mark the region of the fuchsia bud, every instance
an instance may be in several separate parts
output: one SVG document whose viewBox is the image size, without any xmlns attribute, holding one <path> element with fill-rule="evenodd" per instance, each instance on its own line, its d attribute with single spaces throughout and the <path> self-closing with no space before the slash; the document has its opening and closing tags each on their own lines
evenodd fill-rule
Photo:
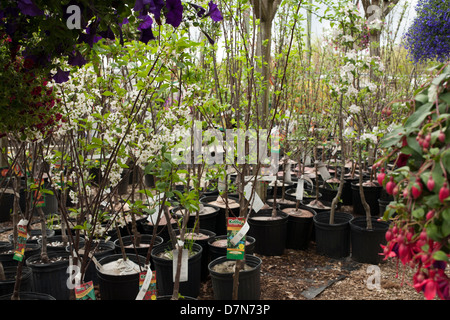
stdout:
<svg viewBox="0 0 450 320">
<path fill-rule="evenodd" d="M 416 183 L 412 186 L 411 191 L 414 199 L 417 199 L 422 193 L 422 185 L 421 183 L 416 181 Z"/>
<path fill-rule="evenodd" d="M 450 196 L 450 192 L 447 186 L 447 182 L 445 181 L 439 192 L 439 199 L 441 203 L 444 203 L 445 199 L 449 197 Z"/>
<path fill-rule="evenodd" d="M 430 210 L 426 215 L 426 220 L 429 220 L 433 218 L 435 213 L 434 210 Z"/>
<path fill-rule="evenodd" d="M 378 174 L 377 179 L 378 182 L 381 187 L 383 184 L 383 182 L 386 176 L 385 171 L 385 170 L 383 167 L 381 170 L 381 173 Z"/>
<path fill-rule="evenodd" d="M 432 191 L 434 189 L 435 183 L 431 175 L 430 176 L 427 182 L 427 187 L 429 191 Z"/>
<path fill-rule="evenodd" d="M 395 192 L 393 191 L 396 185 L 394 181 L 393 182 L 393 177 L 391 177 L 389 182 L 386 185 L 386 192 L 391 195 Z"/>
<path fill-rule="evenodd" d="M 442 143 L 444 143 L 445 139 L 445 133 L 442 131 L 440 131 L 438 138 L 438 140 Z"/>
</svg>

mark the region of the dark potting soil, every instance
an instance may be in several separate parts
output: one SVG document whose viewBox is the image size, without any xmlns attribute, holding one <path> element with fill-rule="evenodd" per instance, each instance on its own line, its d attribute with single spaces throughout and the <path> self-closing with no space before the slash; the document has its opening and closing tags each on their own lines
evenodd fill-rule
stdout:
<svg viewBox="0 0 450 320">
<path fill-rule="evenodd" d="M 290 208 L 286 208 L 282 210 L 284 212 L 291 216 L 306 218 L 313 217 L 313 215 L 310 210 L 300 209 Z"/>
<path fill-rule="evenodd" d="M 69 257 L 65 256 L 56 256 L 54 257 L 49 257 L 48 262 L 43 262 L 42 260 L 38 260 L 30 261 L 31 264 L 36 265 L 41 265 L 45 264 L 54 263 L 62 261 L 68 261 L 69 259 Z"/>
</svg>

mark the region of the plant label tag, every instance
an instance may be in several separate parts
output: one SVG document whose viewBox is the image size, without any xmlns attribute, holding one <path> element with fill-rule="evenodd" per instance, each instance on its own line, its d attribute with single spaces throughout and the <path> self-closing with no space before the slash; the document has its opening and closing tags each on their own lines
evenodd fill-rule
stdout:
<svg viewBox="0 0 450 320">
<path fill-rule="evenodd" d="M 252 209 L 256 212 L 258 212 L 264 205 L 264 204 L 261 199 L 255 191 L 252 203 Z M 252 194 L 252 183 L 248 183 L 244 189 L 244 196 L 249 202 Z"/>
<path fill-rule="evenodd" d="M 249 229 L 249 226 L 244 217 L 234 217 L 227 219 L 227 255 L 226 255 L 228 259 L 237 260 L 243 260 L 245 255 L 245 236 Z"/>
<path fill-rule="evenodd" d="M 331 176 L 327 169 L 325 164 L 321 162 L 319 162 L 318 167 L 319 172 L 322 177 L 323 180 L 326 181 L 331 178 Z"/>
<path fill-rule="evenodd" d="M 304 188 L 304 182 L 303 175 L 299 180 L 298 178 L 296 193 L 296 200 L 300 200 L 299 201 L 303 200 Z"/>
<path fill-rule="evenodd" d="M 188 281 L 188 256 L 189 254 L 188 249 L 182 249 L 181 269 L 180 272 L 180 282 L 184 282 Z M 177 272 L 178 258 L 178 249 L 174 250 L 173 251 L 173 282 L 175 282 L 176 272 Z"/>
<path fill-rule="evenodd" d="M 292 182 L 291 173 L 291 171 L 288 165 L 288 168 L 285 174 L 285 182 L 290 183 Z"/>
<path fill-rule="evenodd" d="M 311 158 L 308 154 L 305 159 L 305 166 L 310 166 L 311 164 Z"/>
<path fill-rule="evenodd" d="M 94 288 L 93 281 L 89 281 L 89 282 L 81 284 L 75 287 L 75 294 L 76 300 L 96 300 Z"/>
<path fill-rule="evenodd" d="M 139 274 L 139 283 L 140 289 L 137 296 L 136 295 L 136 300 L 149 300 L 147 296 L 148 289 L 150 288 L 150 285 L 153 278 L 153 273 L 149 265 L 147 265 L 147 271 L 141 272 Z"/>
<path fill-rule="evenodd" d="M 28 220 L 22 219 L 18 222 L 17 228 L 18 232 L 17 241 L 13 258 L 13 260 L 20 261 L 22 261 L 24 256 L 27 238 L 28 238 L 27 229 Z"/>
</svg>

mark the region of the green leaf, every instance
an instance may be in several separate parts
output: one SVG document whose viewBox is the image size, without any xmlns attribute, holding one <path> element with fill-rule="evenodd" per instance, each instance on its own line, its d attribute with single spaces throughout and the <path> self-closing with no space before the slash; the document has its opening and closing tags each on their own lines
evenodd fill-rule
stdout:
<svg viewBox="0 0 450 320">
<path fill-rule="evenodd" d="M 404 126 L 407 128 L 415 128 L 419 126 L 426 118 L 431 112 L 430 111 L 433 106 L 433 103 L 428 102 L 430 103 L 427 103 L 422 106 L 405 121 Z"/>
<path fill-rule="evenodd" d="M 114 93 L 110 91 L 106 91 L 101 94 L 104 96 L 110 96 L 114 95 Z"/>
<path fill-rule="evenodd" d="M 435 252 L 434 251 L 433 258 L 434 259 L 438 261 L 446 261 L 448 262 L 449 260 L 447 254 L 444 253 L 446 252 L 444 252 L 440 250 Z"/>
</svg>

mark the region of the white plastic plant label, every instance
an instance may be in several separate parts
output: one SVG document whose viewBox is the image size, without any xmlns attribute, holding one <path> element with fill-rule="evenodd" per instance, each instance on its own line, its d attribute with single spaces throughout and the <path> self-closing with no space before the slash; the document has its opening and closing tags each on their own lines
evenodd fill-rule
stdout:
<svg viewBox="0 0 450 320">
<path fill-rule="evenodd" d="M 241 228 L 234 236 L 230 241 L 230 243 L 234 246 L 236 246 L 241 239 L 245 236 L 248 231 L 250 227 L 248 223 L 246 221 L 243 226 Z"/>
<path fill-rule="evenodd" d="M 143 300 L 143 299 L 147 292 L 150 285 L 152 279 L 153 273 L 150 267 L 150 265 L 147 265 L 147 271 L 145 277 L 145 278 L 139 292 L 138 293 L 135 300 Z"/>
<path fill-rule="evenodd" d="M 256 192 L 254 192 L 253 200 L 252 205 L 252 209 L 256 212 L 258 212 L 263 206 L 264 208 L 264 204 L 263 202 Z M 252 194 L 252 183 L 248 183 L 244 189 L 244 193 L 245 197 L 249 202 Z"/>
<path fill-rule="evenodd" d="M 318 167 L 319 172 L 322 177 L 323 180 L 326 181 L 331 178 L 331 176 L 327 169 L 325 164 L 321 162 L 319 162 Z"/>
<path fill-rule="evenodd" d="M 188 249 L 182 249 L 182 257 L 180 273 L 180 282 L 184 282 L 188 281 L 188 256 L 189 254 Z M 178 249 L 174 250 L 173 251 L 173 282 L 175 282 L 176 275 L 178 262 Z"/>
<path fill-rule="evenodd" d="M 296 193 L 296 200 L 300 200 L 299 201 L 303 200 L 304 188 L 304 182 L 303 175 L 299 180 L 298 178 Z"/>
</svg>

